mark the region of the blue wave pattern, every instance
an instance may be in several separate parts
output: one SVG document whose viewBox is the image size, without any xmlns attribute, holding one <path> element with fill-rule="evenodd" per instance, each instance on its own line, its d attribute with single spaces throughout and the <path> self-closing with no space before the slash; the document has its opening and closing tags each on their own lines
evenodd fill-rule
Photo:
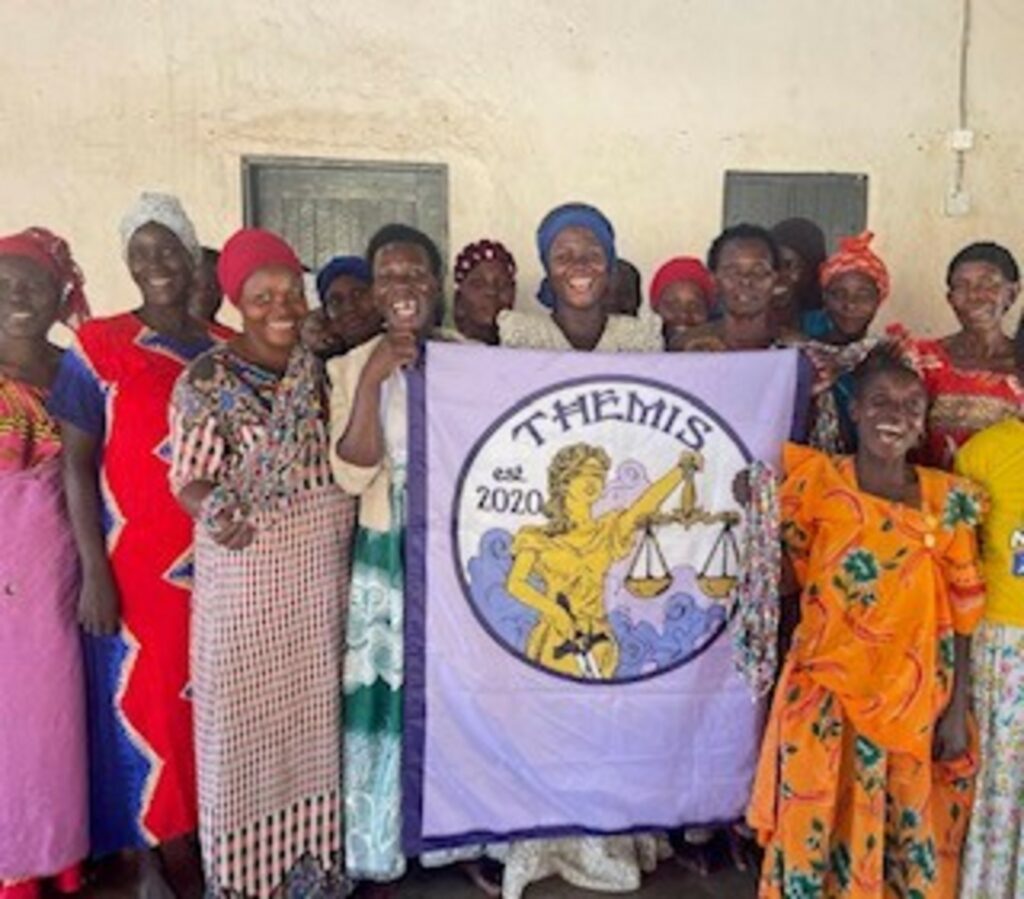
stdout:
<svg viewBox="0 0 1024 899">
<path fill-rule="evenodd" d="M 726 622 L 726 610 L 719 604 L 702 605 L 690 592 L 676 591 L 663 600 L 663 614 L 660 628 L 646 620 L 635 622 L 628 609 L 619 607 L 610 612 L 609 619 L 620 647 L 620 661 L 611 680 L 626 680 L 670 669 L 702 649 L 719 634 Z M 468 583 L 472 604 L 491 632 L 507 648 L 520 657 L 524 656 L 528 636 L 540 617 L 538 613 L 508 593 L 504 586 L 512 564 L 510 550 L 513 536 L 507 531 L 496 527 L 484 533 L 479 542 L 478 552 L 468 562 Z M 692 569 L 673 569 L 676 583 L 693 581 Z"/>
</svg>

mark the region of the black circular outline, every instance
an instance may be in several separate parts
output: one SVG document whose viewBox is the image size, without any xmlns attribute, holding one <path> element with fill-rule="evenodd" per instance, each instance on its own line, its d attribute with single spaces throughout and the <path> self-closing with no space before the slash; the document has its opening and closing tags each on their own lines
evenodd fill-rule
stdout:
<svg viewBox="0 0 1024 899">
<path fill-rule="evenodd" d="M 581 684 L 601 686 L 637 683 L 667 674 L 698 657 L 717 641 L 735 614 L 735 608 L 709 638 L 696 649 L 667 667 L 630 677 L 605 680 L 591 680 L 556 671 L 530 660 L 507 644 L 491 627 L 474 603 L 459 554 L 459 502 L 467 476 L 478 454 L 491 437 L 510 417 L 547 394 L 582 385 L 613 380 L 655 388 L 676 395 L 700 410 L 721 427 L 739 448 L 748 465 L 752 460 L 752 453 L 734 429 L 703 401 L 678 388 L 650 378 L 628 375 L 591 375 L 560 382 L 534 392 L 523 398 L 495 419 L 476 441 L 466 458 L 456 480 L 452 503 L 450 538 L 453 561 L 464 598 L 481 627 L 502 650 L 520 662 L 546 675 Z"/>
</svg>

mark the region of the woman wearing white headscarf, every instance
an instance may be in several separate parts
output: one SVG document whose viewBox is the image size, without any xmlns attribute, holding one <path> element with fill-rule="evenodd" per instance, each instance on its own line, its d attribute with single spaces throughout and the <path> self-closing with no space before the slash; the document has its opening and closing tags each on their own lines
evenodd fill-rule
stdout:
<svg viewBox="0 0 1024 899">
<path fill-rule="evenodd" d="M 64 474 L 69 512 L 83 570 L 78 615 L 85 632 L 90 748 L 91 853 L 96 858 L 121 850 L 164 845 L 193 832 L 196 826 L 195 770 L 188 674 L 189 607 L 191 584 L 191 522 L 168 491 L 169 444 L 167 410 L 174 382 L 190 361 L 213 345 L 219 335 L 189 316 L 187 307 L 200 250 L 192 225 L 176 197 L 145 192 L 123 219 L 121 230 L 125 261 L 143 300 L 134 311 L 89 322 L 78 331 L 73 347 L 64 355 L 48 406 L 60 421 L 64 448 Z M 157 866 L 143 863 L 144 876 L 160 877 Z M 177 880 L 172 865 L 167 865 L 169 878 Z"/>
</svg>

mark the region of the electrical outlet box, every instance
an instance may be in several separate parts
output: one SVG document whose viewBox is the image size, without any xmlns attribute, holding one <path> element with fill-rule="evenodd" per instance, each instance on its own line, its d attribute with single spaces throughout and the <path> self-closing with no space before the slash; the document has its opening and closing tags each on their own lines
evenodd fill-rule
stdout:
<svg viewBox="0 0 1024 899">
<path fill-rule="evenodd" d="M 974 144 L 974 132 L 969 129 L 955 129 L 949 133 L 950 146 L 952 150 L 959 152 L 963 152 L 971 150 Z"/>
<path fill-rule="evenodd" d="M 959 217 L 966 216 L 971 210 L 970 194 L 964 189 L 951 188 L 947 193 L 945 199 L 944 210 L 946 215 L 950 217 Z"/>
</svg>

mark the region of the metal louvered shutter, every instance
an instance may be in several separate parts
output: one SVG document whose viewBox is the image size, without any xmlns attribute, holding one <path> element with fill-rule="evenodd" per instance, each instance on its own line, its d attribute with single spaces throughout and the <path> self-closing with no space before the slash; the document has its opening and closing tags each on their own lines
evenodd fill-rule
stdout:
<svg viewBox="0 0 1024 899">
<path fill-rule="evenodd" d="M 295 247 L 304 265 L 315 271 L 336 254 L 362 254 L 374 232 L 385 223 L 398 222 L 418 227 L 436 242 L 444 259 L 448 259 L 448 166 L 437 164 L 341 161 L 294 158 L 245 157 L 242 162 L 244 220 L 248 226 L 265 227 L 282 235 Z"/>
<path fill-rule="evenodd" d="M 863 174 L 817 173 L 772 173 L 727 171 L 725 179 L 723 220 L 726 227 L 743 221 L 770 227 L 784 219 L 796 216 L 806 217 L 817 223 L 824 231 L 830 251 L 836 248 L 838 237 L 860 233 L 866 226 L 868 177 Z"/>
</svg>

